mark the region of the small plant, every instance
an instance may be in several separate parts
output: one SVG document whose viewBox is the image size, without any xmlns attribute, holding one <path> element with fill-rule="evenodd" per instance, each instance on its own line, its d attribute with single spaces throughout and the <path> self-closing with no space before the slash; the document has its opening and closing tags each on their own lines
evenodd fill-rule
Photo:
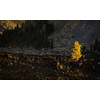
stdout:
<svg viewBox="0 0 100 100">
<path fill-rule="evenodd" d="M 82 55 L 80 50 L 82 49 L 80 47 L 82 46 L 80 45 L 79 44 L 77 40 L 74 44 L 73 53 L 71 53 L 72 58 L 78 60 L 79 60 L 79 59 Z"/>
</svg>

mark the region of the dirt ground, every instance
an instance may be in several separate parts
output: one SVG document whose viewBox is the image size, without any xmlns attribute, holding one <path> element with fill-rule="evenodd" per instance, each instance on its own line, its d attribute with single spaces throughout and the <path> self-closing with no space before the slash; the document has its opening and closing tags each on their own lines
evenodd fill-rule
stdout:
<svg viewBox="0 0 100 100">
<path fill-rule="evenodd" d="M 15 54 L 2 52 L 1 54 L 0 52 L 0 80 L 99 80 L 100 78 L 100 54 L 99 54 L 92 52 L 86 52 L 83 54 L 87 55 L 85 57 L 83 56 L 77 61 L 73 60 L 71 57 L 63 56 L 44 56 L 31 55 Z"/>
</svg>

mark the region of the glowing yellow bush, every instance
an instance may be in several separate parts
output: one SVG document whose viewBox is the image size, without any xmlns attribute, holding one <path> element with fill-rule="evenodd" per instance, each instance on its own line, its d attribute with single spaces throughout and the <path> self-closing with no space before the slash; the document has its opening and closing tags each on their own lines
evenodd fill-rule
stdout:
<svg viewBox="0 0 100 100">
<path fill-rule="evenodd" d="M 1 35 L 4 33 L 0 32 Z"/>
<path fill-rule="evenodd" d="M 0 25 L 4 26 L 2 27 L 6 29 L 8 28 L 10 30 L 15 29 L 16 26 L 17 28 L 17 22 L 19 25 L 19 28 L 21 28 L 21 25 L 19 24 L 23 23 L 26 24 L 24 23 L 28 20 L 0 20 Z M 4 29 L 1 31 L 0 30 L 0 35 L 3 35 Z"/>
<path fill-rule="evenodd" d="M 80 50 L 82 49 L 80 47 L 82 46 L 80 45 L 79 44 L 77 40 L 74 44 L 73 53 L 71 53 L 72 58 L 78 60 L 79 60 L 79 59 L 82 55 Z"/>
<path fill-rule="evenodd" d="M 13 28 L 14 30 L 17 25 L 17 23 L 21 23 L 25 23 L 26 20 L 0 20 L 0 25 L 2 25 L 6 30 L 7 28 L 11 30 Z M 21 27 L 20 24 L 19 25 L 19 29 Z"/>
</svg>

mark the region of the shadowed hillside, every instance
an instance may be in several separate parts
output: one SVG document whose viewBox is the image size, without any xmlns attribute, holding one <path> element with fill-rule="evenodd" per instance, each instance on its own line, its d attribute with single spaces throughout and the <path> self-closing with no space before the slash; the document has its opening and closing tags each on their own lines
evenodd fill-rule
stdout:
<svg viewBox="0 0 100 100">
<path fill-rule="evenodd" d="M 47 47 L 45 48 L 47 48 L 51 46 L 52 49 L 53 42 L 52 38 L 51 40 L 48 40 L 48 35 L 50 35 L 54 30 L 54 25 L 45 20 L 32 20 L 34 21 L 28 20 L 30 21 L 1 21 L 1 31 L 3 31 L 3 34 L 0 35 L 0 47 L 10 47 L 8 46 L 15 47 L 22 47 L 23 49 L 23 45 L 25 47 L 29 47 L 31 46 L 38 49 L 41 48 Z M 24 24 L 20 22 L 25 22 Z"/>
<path fill-rule="evenodd" d="M 83 50 L 85 46 L 86 50 L 90 50 L 91 48 L 91 44 L 92 46 L 94 42 L 97 37 L 97 40 L 99 45 L 100 35 L 100 22 L 99 20 L 95 21 L 97 20 L 33 20 L 21 21 L 14 20 L 16 21 L 6 21 L 7 24 L 5 25 L 5 21 L 1 21 L 2 23 L 0 30 L 6 30 L 4 33 L 4 35 L 0 36 L 1 42 L 1 47 L 10 47 L 8 46 L 15 47 L 22 47 L 20 48 L 26 47 L 30 48 L 29 47 L 41 49 L 44 48 L 48 48 L 47 52 L 49 53 L 47 54 L 52 54 L 54 53 L 63 55 L 62 54 L 70 55 L 72 51 L 73 45 L 75 41 L 78 41 L 81 45 L 82 50 Z M 11 26 L 15 26 L 16 26 L 13 30 L 9 30 L 11 27 L 14 28 Z M 7 31 L 7 25 L 9 26 L 9 28 Z M 24 24 L 20 23 L 22 22 L 26 22 Z M 96 46 L 92 47 L 92 50 Z M 13 23 L 11 22 L 16 23 L 16 24 L 11 24 Z M 17 22 L 19 23 L 17 27 Z M 52 51 L 49 49 L 52 48 Z M 21 24 L 22 26 L 21 28 L 20 26 Z"/>
</svg>

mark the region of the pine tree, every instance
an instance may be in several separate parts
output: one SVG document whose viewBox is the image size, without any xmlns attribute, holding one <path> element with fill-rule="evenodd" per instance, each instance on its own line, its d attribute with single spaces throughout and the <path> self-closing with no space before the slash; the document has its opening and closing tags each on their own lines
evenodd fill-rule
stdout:
<svg viewBox="0 0 100 100">
<path fill-rule="evenodd" d="M 53 49 L 53 39 L 51 39 L 51 49 Z"/>
<path fill-rule="evenodd" d="M 19 29 L 19 24 L 17 22 L 17 29 Z"/>
<path fill-rule="evenodd" d="M 31 34 L 32 32 L 33 34 L 33 25 L 31 25 L 29 30 Z"/>
<path fill-rule="evenodd" d="M 49 23 L 49 24 L 46 25 L 46 31 L 47 35 L 48 35 L 53 32 L 54 32 L 54 25 Z"/>
<path fill-rule="evenodd" d="M 98 40 L 97 47 L 97 52 L 99 52 L 100 50 L 100 44 Z"/>
<path fill-rule="evenodd" d="M 93 51 L 97 50 L 96 49 L 96 45 L 94 43 L 93 47 Z"/>
<path fill-rule="evenodd" d="M 96 37 L 95 41 L 95 45 L 97 48 L 98 41 Z"/>
<path fill-rule="evenodd" d="M 25 29 L 26 34 L 27 32 L 28 34 L 28 30 L 29 30 L 27 26 Z"/>
<path fill-rule="evenodd" d="M 85 51 L 86 47 L 84 45 L 83 48 L 83 53 Z"/>
</svg>

